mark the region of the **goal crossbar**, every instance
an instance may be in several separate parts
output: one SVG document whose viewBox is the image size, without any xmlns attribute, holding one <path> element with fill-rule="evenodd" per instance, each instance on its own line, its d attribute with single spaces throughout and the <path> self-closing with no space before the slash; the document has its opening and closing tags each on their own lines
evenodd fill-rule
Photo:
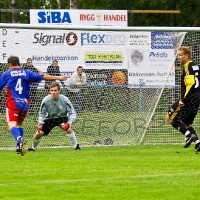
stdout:
<svg viewBox="0 0 200 200">
<path fill-rule="evenodd" d="M 200 27 L 155 27 L 151 26 L 147 27 L 137 27 L 139 26 L 131 27 L 107 27 L 83 26 L 72 26 L 50 25 L 43 25 L 45 26 L 34 24 L 20 24 L 4 23 L 0 23 L 0 28 L 9 28 L 32 29 L 40 29 L 47 30 L 56 29 L 54 28 L 61 30 L 85 30 L 92 31 L 90 30 L 102 31 L 100 30 L 107 31 L 114 31 L 118 30 L 123 31 L 154 31 L 181 32 L 198 32 L 200 31 Z"/>
</svg>

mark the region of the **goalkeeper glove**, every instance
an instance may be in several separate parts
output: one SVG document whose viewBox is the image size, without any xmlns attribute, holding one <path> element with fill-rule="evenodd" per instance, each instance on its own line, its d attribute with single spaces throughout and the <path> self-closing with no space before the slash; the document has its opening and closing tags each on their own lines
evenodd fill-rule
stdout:
<svg viewBox="0 0 200 200">
<path fill-rule="evenodd" d="M 65 131 L 69 130 L 70 126 L 70 123 L 66 122 L 67 123 L 62 123 L 61 126 L 64 131 Z"/>
</svg>

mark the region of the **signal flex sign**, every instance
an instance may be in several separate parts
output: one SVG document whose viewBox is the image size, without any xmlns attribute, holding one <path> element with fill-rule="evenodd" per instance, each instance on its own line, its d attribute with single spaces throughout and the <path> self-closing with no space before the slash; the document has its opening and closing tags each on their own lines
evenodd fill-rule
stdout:
<svg viewBox="0 0 200 200">
<path fill-rule="evenodd" d="M 99 26 L 113 26 L 126 27 L 128 22 L 127 16 L 127 10 L 46 10 L 30 9 L 30 23 L 32 24 L 47 25 L 72 25 Z"/>
</svg>

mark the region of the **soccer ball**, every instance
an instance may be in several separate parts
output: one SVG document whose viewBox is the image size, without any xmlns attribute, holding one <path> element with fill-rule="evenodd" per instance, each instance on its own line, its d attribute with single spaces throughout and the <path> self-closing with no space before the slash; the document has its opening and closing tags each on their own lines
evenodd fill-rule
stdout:
<svg viewBox="0 0 200 200">
<path fill-rule="evenodd" d="M 123 85 L 125 83 L 126 79 L 126 78 L 125 74 L 121 71 L 118 71 L 114 72 L 112 76 L 112 80 L 113 84 L 118 85 Z"/>
</svg>

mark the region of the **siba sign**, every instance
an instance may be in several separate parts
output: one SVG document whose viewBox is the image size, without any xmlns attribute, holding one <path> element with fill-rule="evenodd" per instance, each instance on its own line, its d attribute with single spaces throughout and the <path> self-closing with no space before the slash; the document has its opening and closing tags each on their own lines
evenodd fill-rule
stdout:
<svg viewBox="0 0 200 200">
<path fill-rule="evenodd" d="M 40 11 L 42 12 L 38 12 L 38 23 L 65 23 L 71 24 L 72 22 L 70 17 L 69 12 L 62 12 L 56 11 L 58 12 L 52 11 L 53 12 L 49 11 Z"/>
<path fill-rule="evenodd" d="M 120 26 L 127 27 L 127 23 L 128 17 L 127 10 L 89 10 L 85 9 L 81 10 L 81 9 L 76 10 L 54 9 L 41 10 L 37 9 L 30 9 L 30 23 L 32 24 L 49 25 L 60 25 L 91 26 Z"/>
</svg>

